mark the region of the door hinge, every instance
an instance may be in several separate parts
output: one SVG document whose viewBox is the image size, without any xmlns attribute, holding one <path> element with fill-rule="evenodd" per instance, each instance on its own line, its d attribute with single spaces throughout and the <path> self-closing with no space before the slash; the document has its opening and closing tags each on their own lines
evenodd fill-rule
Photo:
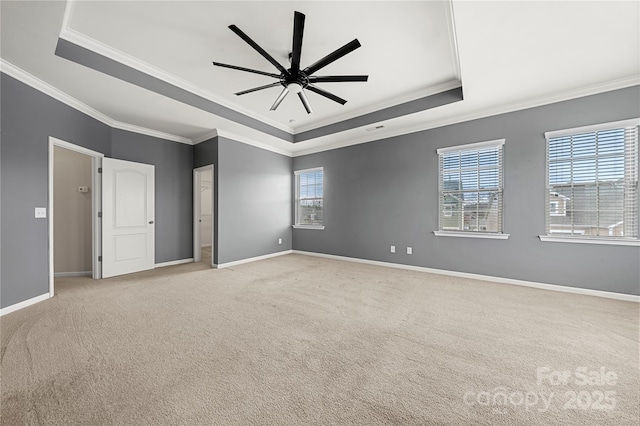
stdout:
<svg viewBox="0 0 640 426">
<path fill-rule="evenodd" d="M 98 173 L 102 173 L 103 170 L 102 167 L 99 167 L 98 169 Z"/>
<path fill-rule="evenodd" d="M 102 212 L 98 212 L 98 217 L 101 218 L 102 218 Z"/>
<path fill-rule="evenodd" d="M 98 256 L 98 261 L 101 262 L 102 260 L 102 256 Z"/>
</svg>

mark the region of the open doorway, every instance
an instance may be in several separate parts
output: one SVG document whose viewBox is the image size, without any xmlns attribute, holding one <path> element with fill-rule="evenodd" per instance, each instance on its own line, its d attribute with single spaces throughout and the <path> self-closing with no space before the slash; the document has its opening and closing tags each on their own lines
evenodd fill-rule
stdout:
<svg viewBox="0 0 640 426">
<path fill-rule="evenodd" d="M 194 169 L 194 204 L 193 208 L 194 214 L 194 262 L 203 262 L 213 267 L 214 249 L 214 190 L 213 165 L 209 165 Z"/>
<path fill-rule="evenodd" d="M 99 260 L 101 241 L 100 225 L 98 221 L 98 214 L 100 210 L 101 184 L 97 171 L 101 165 L 103 154 L 55 138 L 49 137 L 49 171 L 48 175 L 49 185 L 48 221 L 49 233 L 49 292 L 51 298 L 55 293 L 55 277 L 88 275 L 96 279 L 101 278 L 101 269 Z"/>
</svg>

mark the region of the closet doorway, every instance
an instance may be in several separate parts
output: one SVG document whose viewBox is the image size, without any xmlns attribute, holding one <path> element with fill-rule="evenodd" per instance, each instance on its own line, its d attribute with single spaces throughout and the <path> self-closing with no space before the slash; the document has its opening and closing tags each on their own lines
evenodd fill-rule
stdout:
<svg viewBox="0 0 640 426">
<path fill-rule="evenodd" d="M 49 292 L 51 297 L 55 295 L 54 278 L 68 276 L 91 276 L 95 279 L 101 278 L 102 271 L 99 259 L 101 240 L 100 226 L 97 215 L 100 210 L 101 184 L 98 172 L 104 154 L 51 137 L 49 137 L 49 201 L 48 205 L 49 249 Z"/>
<path fill-rule="evenodd" d="M 193 239 L 194 243 L 194 262 L 203 262 L 211 266 L 215 266 L 214 261 L 214 251 L 215 247 L 214 240 L 214 186 L 213 165 L 209 165 L 194 169 L 194 204 L 193 208 L 194 214 L 194 235 Z"/>
</svg>

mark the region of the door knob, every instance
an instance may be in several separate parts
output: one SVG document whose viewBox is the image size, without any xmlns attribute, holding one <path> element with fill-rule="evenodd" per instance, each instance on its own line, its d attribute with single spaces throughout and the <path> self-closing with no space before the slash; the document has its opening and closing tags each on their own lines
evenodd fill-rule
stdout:
<svg viewBox="0 0 640 426">
<path fill-rule="evenodd" d="M 152 221 L 149 221 L 149 224 L 153 224 L 154 223 L 153 219 Z"/>
</svg>

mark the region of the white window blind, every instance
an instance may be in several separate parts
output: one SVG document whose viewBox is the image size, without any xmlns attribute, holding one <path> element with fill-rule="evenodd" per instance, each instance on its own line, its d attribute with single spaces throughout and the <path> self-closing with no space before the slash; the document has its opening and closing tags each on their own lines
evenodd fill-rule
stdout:
<svg viewBox="0 0 640 426">
<path fill-rule="evenodd" d="M 438 150 L 439 162 L 439 231 L 448 231 L 479 232 L 486 233 L 503 233 L 503 152 L 504 140 L 498 140 L 441 149 Z"/>
<path fill-rule="evenodd" d="M 307 170 L 295 171 L 296 200 L 295 205 L 295 225 L 306 226 L 323 226 L 323 168 L 316 168 Z"/>
<path fill-rule="evenodd" d="M 638 126 L 639 120 L 565 131 L 553 132 L 546 134 L 547 145 L 546 234 L 563 237 L 631 239 L 638 239 Z"/>
</svg>

